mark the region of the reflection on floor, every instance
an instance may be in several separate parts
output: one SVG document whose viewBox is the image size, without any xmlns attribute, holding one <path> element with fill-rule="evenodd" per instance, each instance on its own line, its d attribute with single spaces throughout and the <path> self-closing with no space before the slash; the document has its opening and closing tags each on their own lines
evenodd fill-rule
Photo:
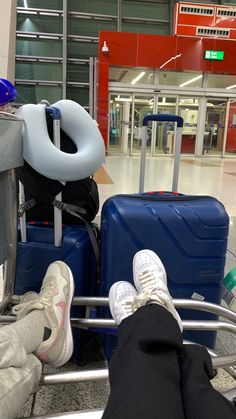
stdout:
<svg viewBox="0 0 236 419">
<path fill-rule="evenodd" d="M 225 272 L 236 266 L 236 183 L 234 177 L 229 175 L 235 172 L 236 160 L 211 158 L 194 159 L 185 157 L 181 159 L 179 186 L 179 191 L 188 194 L 210 195 L 219 199 L 225 206 L 230 216 L 230 228 L 226 267 Z M 97 383 L 86 383 L 64 386 L 46 387 L 41 389 L 37 396 L 35 414 L 39 415 L 59 412 L 104 407 L 108 396 L 109 389 L 108 381 Z M 132 157 L 110 156 L 106 158 L 105 169 L 97 178 L 99 184 L 100 200 L 100 213 L 103 202 L 110 196 L 119 193 L 132 193 L 138 191 L 140 157 Z M 171 190 L 173 163 L 173 158 L 167 157 L 147 158 L 146 165 L 146 171 L 145 190 Z M 232 352 L 236 342 L 235 338 L 223 332 L 219 332 L 217 343 L 217 350 L 221 353 Z M 222 372 L 216 383 L 216 387 L 228 386 L 233 380 Z M 91 359 L 89 364 L 84 368 L 104 368 L 104 361 Z M 66 366 L 58 370 L 62 372 L 80 368 L 75 364 L 70 363 Z M 27 416 L 30 411 L 30 401 L 24 408 L 18 416 Z M 53 371 L 49 366 L 47 371 Z"/>
</svg>

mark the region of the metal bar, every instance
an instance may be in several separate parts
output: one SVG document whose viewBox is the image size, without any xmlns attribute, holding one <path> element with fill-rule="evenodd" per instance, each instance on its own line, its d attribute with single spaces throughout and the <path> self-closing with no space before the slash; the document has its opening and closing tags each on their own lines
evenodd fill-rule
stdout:
<svg viewBox="0 0 236 419">
<path fill-rule="evenodd" d="M 172 35 L 174 34 L 173 26 L 174 16 L 174 0 L 169 0 L 169 34 Z"/>
<path fill-rule="evenodd" d="M 68 4 L 67 0 L 63 0 L 63 39 L 62 52 L 63 52 L 62 56 L 63 60 L 62 65 L 62 98 L 66 100 L 67 94 L 67 41 L 68 27 L 67 20 Z"/>
<path fill-rule="evenodd" d="M 0 303 L 0 319 L 0 323 L 7 323 L 15 321 L 15 319 L 11 316 L 10 319 L 5 320 L 7 316 L 4 315 L 3 317 L 1 314 L 5 311 L 9 304 L 11 295 L 10 296 L 9 292 L 7 296 L 5 292 L 5 295 L 3 295 L 3 298 Z M 12 319 L 13 318 L 13 320 L 9 320 Z"/>
<path fill-rule="evenodd" d="M 147 134 L 147 126 L 143 126 L 142 129 L 141 151 L 140 169 L 139 186 L 139 193 L 143 193 L 144 192 L 144 188 L 145 170 L 146 152 Z"/>
<path fill-rule="evenodd" d="M 63 418 L 67 419 L 68 418 L 73 418 L 92 419 L 101 419 L 104 411 L 102 410 L 90 410 L 92 411 L 85 410 L 87 411 L 68 412 L 43 416 L 38 416 L 28 417 L 28 419 L 46 419 Z M 18 418 L 20 419 L 24 419 L 23 416 L 22 418 Z"/>
<path fill-rule="evenodd" d="M 54 243 L 55 247 L 57 247 L 61 246 L 62 240 L 62 211 L 54 206 Z M 53 141 L 55 146 L 60 149 L 61 144 L 60 139 L 60 120 L 56 119 L 53 119 Z M 62 200 L 62 193 L 60 192 L 56 197 L 57 200 L 61 202 Z"/>
<path fill-rule="evenodd" d="M 122 0 L 117 0 L 117 31 L 120 32 L 122 31 Z"/>
<path fill-rule="evenodd" d="M 205 320 L 205 321 L 200 320 L 196 321 L 190 320 L 183 320 L 182 323 L 184 329 L 187 330 L 212 330 L 210 331 L 224 330 L 236 334 L 236 325 L 224 322 L 218 321 L 210 321 Z M 99 327 L 106 328 L 116 328 L 115 321 L 111 319 L 93 319 L 75 318 L 71 318 L 72 325 L 75 326 L 85 328 L 83 327 L 101 328 Z"/>
<path fill-rule="evenodd" d="M 85 87 L 83 88 L 87 87 L 85 88 L 89 87 L 89 83 L 87 82 L 67 82 L 67 85 L 78 87 Z"/>
<path fill-rule="evenodd" d="M 51 385 L 65 384 L 69 384 L 87 381 L 95 381 L 104 380 L 108 378 L 108 370 L 109 369 L 105 368 L 104 369 L 100 369 L 80 371 L 67 372 L 56 374 L 47 374 L 42 376 L 40 384 L 44 386 Z"/>
<path fill-rule="evenodd" d="M 35 38 L 53 39 L 61 39 L 63 38 L 63 34 L 56 33 L 40 32 L 16 31 L 17 38 L 18 37 Z"/>
<path fill-rule="evenodd" d="M 77 18 L 93 20 L 111 20 L 113 21 L 117 19 L 117 16 L 113 15 L 103 14 L 92 13 L 76 12 L 69 12 L 68 15 L 73 18 Z"/>
<path fill-rule="evenodd" d="M 180 299 L 173 299 L 173 302 L 176 308 L 180 308 L 197 310 L 204 311 L 218 315 L 223 317 L 231 321 L 236 323 L 236 313 L 227 308 L 208 302 L 194 300 Z M 74 297 L 72 303 L 73 305 L 90 306 L 109 306 L 109 297 Z M 20 302 L 21 296 L 12 295 L 11 300 L 12 304 L 16 304 Z"/>
<path fill-rule="evenodd" d="M 177 126 L 176 132 L 174 152 L 174 168 L 173 172 L 172 189 L 173 192 L 177 192 L 178 186 L 179 173 L 180 159 L 181 150 L 182 138 L 182 128 L 178 128 Z"/>
<path fill-rule="evenodd" d="M 16 84 L 29 85 L 43 85 L 54 86 L 52 85 L 60 86 L 62 85 L 62 81 L 56 81 L 38 80 L 31 80 L 21 79 L 17 79 L 15 80 Z"/>
<path fill-rule="evenodd" d="M 60 63 L 62 62 L 62 58 L 60 57 L 52 57 L 40 56 L 16 55 L 16 61 L 21 62 L 36 62 L 55 63 Z"/>
<path fill-rule="evenodd" d="M 88 36 L 76 35 L 68 35 L 68 38 L 73 41 L 82 42 L 93 42 L 98 43 L 99 37 Z"/>
<path fill-rule="evenodd" d="M 94 80 L 94 71 L 93 66 L 94 68 L 94 62 L 93 57 L 90 57 L 89 66 L 89 112 L 91 117 L 94 118 L 94 86 L 93 88 Z"/>
<path fill-rule="evenodd" d="M 20 225 L 21 241 L 23 242 L 27 242 L 27 237 L 26 220 L 26 216 L 25 211 L 22 216 L 20 218 Z M 24 186 L 19 180 L 19 205 L 24 205 L 25 203 L 25 199 Z"/>
<path fill-rule="evenodd" d="M 230 99 L 228 99 L 227 102 L 226 107 L 225 122 L 224 126 L 225 125 L 223 137 L 222 153 L 222 157 L 224 157 L 225 153 L 227 138 L 228 129 L 229 125 L 229 120 L 230 104 Z"/>
<path fill-rule="evenodd" d="M 17 248 L 17 239 L 18 235 L 17 220 L 17 198 L 16 200 L 17 192 L 17 184 L 15 170 L 13 169 L 7 171 L 6 177 L 6 181 L 9 197 L 8 196 L 9 204 L 9 238 L 10 242 L 11 254 L 9 258 L 5 261 L 3 271 L 3 296 L 6 300 L 14 293 L 15 279 L 16 260 Z"/>
<path fill-rule="evenodd" d="M 5 324 L 14 323 L 16 321 L 16 317 L 14 316 L 0 315 L 0 325 L 1 323 Z M 2 313 L 7 307 L 10 301 L 10 298 L 6 298 L 1 302 L 0 307 L 0 313 Z"/>
<path fill-rule="evenodd" d="M 94 90 L 93 94 L 94 110 L 93 112 L 94 118 L 97 122 L 97 117 L 98 99 L 98 94 L 97 90 L 98 82 L 98 60 L 95 56 L 94 58 L 94 64 L 93 68 L 94 68 L 93 86 Z"/>
<path fill-rule="evenodd" d="M 130 17 L 123 17 L 123 22 L 130 23 L 138 23 L 155 24 L 161 24 L 165 25 L 169 24 L 169 20 L 159 19 L 142 18 Z"/>
<path fill-rule="evenodd" d="M 218 305 L 212 303 L 194 300 L 178 299 L 173 299 L 173 302 L 176 308 L 180 308 L 197 310 L 204 311 L 218 315 L 223 317 L 231 321 L 236 323 L 236 313 L 228 309 Z"/>
<path fill-rule="evenodd" d="M 17 12 L 23 13 L 23 12 L 27 14 L 30 12 L 36 12 L 37 14 L 44 13 L 49 13 L 53 15 L 58 15 L 56 14 L 62 15 L 63 13 L 63 11 L 61 10 L 51 9 L 33 8 L 17 7 Z"/>
</svg>

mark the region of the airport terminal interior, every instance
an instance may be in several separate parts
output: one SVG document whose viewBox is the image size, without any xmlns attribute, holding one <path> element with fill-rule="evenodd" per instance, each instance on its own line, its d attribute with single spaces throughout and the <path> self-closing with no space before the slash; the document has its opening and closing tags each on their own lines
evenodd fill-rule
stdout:
<svg viewBox="0 0 236 419">
<path fill-rule="evenodd" d="M 0 75 L 13 81 L 17 89 L 16 108 L 28 103 L 37 104 L 43 99 L 52 104 L 62 99 L 70 99 L 80 104 L 96 120 L 103 136 L 106 149 L 105 162 L 94 175 L 99 188 L 100 206 L 95 221 L 100 225 L 102 205 L 110 197 L 117 194 L 131 194 L 139 192 L 140 161 L 142 142 L 142 125 L 144 117 L 154 114 L 160 115 L 164 114 L 177 115 L 183 118 L 183 122 L 178 191 L 184 194 L 216 197 L 224 206 L 229 216 L 229 233 L 226 258 L 225 275 L 236 266 L 236 81 L 235 56 L 230 55 L 236 48 L 236 2 L 229 0 L 220 0 L 201 2 L 188 1 L 188 11 L 180 8 L 178 14 L 176 0 L 9 0 L 9 8 L 4 0 L 0 1 L 9 17 L 6 28 L 10 41 L 6 49 L 10 59 L 5 73 Z M 42 387 L 37 393 L 34 411 L 35 416 L 87 409 L 104 409 L 109 393 L 108 379 L 104 381 Z M 177 127 L 174 122 L 153 122 L 148 125 L 144 191 L 171 191 L 174 166 Z M 88 357 L 77 362 L 71 361 L 66 366 L 58 368 L 58 372 L 98 368 L 104 368 L 107 364 L 97 339 L 88 349 Z M 220 330 L 217 334 L 216 349 L 221 355 L 231 353 L 236 346 L 236 336 Z M 235 382 L 232 377 L 221 369 L 214 382 L 216 388 L 231 387 Z M 169 46 L 174 42 L 172 37 L 184 40 L 176 44 L 169 58 L 159 58 L 163 36 Z M 216 11 L 221 23 L 215 26 L 217 33 L 207 32 L 207 27 L 214 27 L 212 23 L 205 23 L 204 19 L 210 19 Z M 31 415 L 32 396 L 19 414 L 19 418 Z M 190 13 L 192 25 L 188 24 L 188 17 L 178 26 L 177 14 L 181 19 L 182 14 Z M 147 42 L 147 51 L 140 50 L 139 42 Z M 137 45 L 134 57 L 129 56 L 133 45 Z M 46 373 L 56 371 L 51 367 L 44 366 Z M 158 53 L 151 53 L 156 43 Z M 16 30 L 13 37 L 11 27 L 15 25 Z M 0 281 L 0 297 L 2 292 L 2 275 Z M 193 27 L 200 32 L 192 33 Z M 194 23 L 194 17 L 201 23 Z M 0 24 L 5 17 L 0 16 Z M 187 59 L 182 58 L 186 52 Z M 119 57 L 114 55 L 119 51 Z"/>
</svg>

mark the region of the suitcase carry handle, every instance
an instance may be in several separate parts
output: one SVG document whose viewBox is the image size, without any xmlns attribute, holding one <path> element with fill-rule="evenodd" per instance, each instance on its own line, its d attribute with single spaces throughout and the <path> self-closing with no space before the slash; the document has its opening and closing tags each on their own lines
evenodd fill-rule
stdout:
<svg viewBox="0 0 236 419">
<path fill-rule="evenodd" d="M 148 115 L 143 118 L 143 126 L 147 126 L 147 125 L 149 121 L 168 122 L 177 122 L 177 126 L 178 128 L 183 127 L 183 122 L 184 124 L 183 118 L 177 115 L 167 114 L 151 114 L 153 115 Z"/>
<path fill-rule="evenodd" d="M 147 134 L 147 126 L 149 121 L 169 122 L 173 122 L 177 123 L 177 128 L 176 133 L 174 155 L 174 165 L 172 185 L 172 191 L 177 192 L 178 185 L 179 169 L 180 156 L 181 148 L 182 136 L 183 118 L 177 115 L 167 114 L 151 114 L 153 115 L 148 115 L 144 117 L 143 122 L 142 136 L 141 157 L 140 168 L 139 189 L 139 193 L 144 193 L 145 165 L 146 152 Z"/>
</svg>

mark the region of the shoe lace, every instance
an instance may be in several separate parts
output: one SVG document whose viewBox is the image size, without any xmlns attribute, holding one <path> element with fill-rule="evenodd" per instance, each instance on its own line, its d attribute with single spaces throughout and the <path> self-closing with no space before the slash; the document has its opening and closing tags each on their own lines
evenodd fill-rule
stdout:
<svg viewBox="0 0 236 419">
<path fill-rule="evenodd" d="M 41 289 L 40 295 L 43 291 L 43 295 L 42 297 L 40 296 L 39 300 L 35 301 L 36 300 L 25 302 L 27 303 L 21 303 L 13 307 L 12 312 L 14 315 L 21 316 L 28 313 L 34 309 L 42 310 L 45 309 L 50 308 L 51 304 L 51 299 L 54 293 L 55 289 L 55 283 L 53 280 L 49 280 Z"/>
<path fill-rule="evenodd" d="M 152 270 L 148 270 L 139 274 L 138 278 L 142 286 L 142 288 L 143 292 L 147 292 L 148 293 L 161 290 L 164 291 L 165 289 L 165 285 L 163 282 L 163 273 L 160 271 L 155 271 L 155 274 Z"/>
<path fill-rule="evenodd" d="M 134 298 L 126 298 L 128 299 L 124 299 L 121 303 L 121 305 L 124 309 L 128 315 L 129 315 L 133 314 L 135 310 L 134 309 L 133 305 L 134 301 Z"/>
<path fill-rule="evenodd" d="M 55 285 L 55 280 L 53 279 L 48 281 L 47 282 L 41 289 L 41 290 L 40 294 L 43 294 L 42 298 L 40 295 L 40 300 L 40 301 L 43 305 L 48 307 L 51 306 L 51 301 L 52 297 L 55 293 L 56 286 Z"/>
</svg>

